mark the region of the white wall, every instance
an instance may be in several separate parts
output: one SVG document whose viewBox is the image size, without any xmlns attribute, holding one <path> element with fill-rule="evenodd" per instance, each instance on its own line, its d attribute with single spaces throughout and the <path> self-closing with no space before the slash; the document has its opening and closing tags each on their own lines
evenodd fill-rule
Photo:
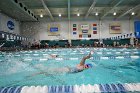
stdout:
<svg viewBox="0 0 140 93">
<path fill-rule="evenodd" d="M 109 31 L 109 24 L 115 21 L 111 20 L 104 20 L 100 21 L 98 20 L 94 20 L 92 21 L 71 21 L 69 26 L 69 22 L 68 21 L 60 22 L 52 22 L 55 23 L 59 23 L 61 25 L 60 34 L 61 36 L 60 37 L 52 36 L 48 36 L 47 28 L 47 24 L 52 23 L 50 22 L 23 22 L 21 25 L 21 33 L 22 35 L 31 37 L 37 40 L 47 40 L 64 39 L 79 39 L 79 32 L 77 29 L 77 35 L 74 35 L 72 34 L 73 30 L 73 24 L 78 24 L 76 25 L 84 23 L 90 24 L 92 25 L 94 23 L 98 24 L 97 26 L 98 32 L 97 30 L 97 34 L 93 34 L 92 27 L 91 27 L 90 31 L 91 29 L 91 39 L 108 38 L 114 36 L 116 36 L 121 35 L 121 34 L 110 34 Z M 134 32 L 134 24 L 133 20 L 118 20 L 116 21 L 121 23 L 122 32 L 122 36 L 124 34 L 125 34 L 129 33 Z"/>
<path fill-rule="evenodd" d="M 57 23 L 61 24 L 60 32 L 60 36 L 48 36 L 47 28 L 48 22 L 25 22 L 21 24 L 21 31 L 22 29 L 21 33 L 23 36 L 27 36 L 33 38 L 37 40 L 50 40 L 63 39 L 67 39 L 68 37 L 68 23 L 66 22 L 52 22 L 55 24 L 56 23 L 57 25 Z"/>
<path fill-rule="evenodd" d="M 13 19 L 9 17 L 4 14 L 0 13 L 0 31 L 8 32 L 11 33 L 18 34 L 19 36 L 20 32 L 20 22 Z M 10 30 L 7 26 L 7 23 L 8 21 L 12 21 L 14 24 L 15 25 L 14 30 Z"/>
</svg>

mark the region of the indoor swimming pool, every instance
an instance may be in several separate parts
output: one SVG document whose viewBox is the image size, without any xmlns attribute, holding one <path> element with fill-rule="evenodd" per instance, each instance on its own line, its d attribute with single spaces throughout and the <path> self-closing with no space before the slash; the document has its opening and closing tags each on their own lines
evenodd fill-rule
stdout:
<svg viewBox="0 0 140 93">
<path fill-rule="evenodd" d="M 1 52 L 0 57 L 0 85 L 1 87 L 14 86 L 46 86 L 44 85 L 51 86 L 60 86 L 64 85 L 67 86 L 72 85 L 70 86 L 79 85 L 86 85 L 91 84 L 89 85 L 100 84 L 120 84 L 131 83 L 135 84 L 140 82 L 140 50 L 136 49 L 127 49 L 123 48 L 119 49 L 111 48 L 63 48 L 61 49 L 50 49 L 32 50 L 28 51 L 10 52 Z M 86 63 L 89 63 L 93 65 L 93 67 L 78 73 L 68 73 L 64 71 L 63 70 L 64 67 L 73 67 L 77 65 L 80 61 L 82 57 L 87 55 L 91 52 L 89 51 L 94 51 L 94 54 L 92 54 L 91 58 L 86 60 Z M 55 58 L 49 56 L 53 54 L 53 55 L 57 54 L 59 56 Z"/>
</svg>

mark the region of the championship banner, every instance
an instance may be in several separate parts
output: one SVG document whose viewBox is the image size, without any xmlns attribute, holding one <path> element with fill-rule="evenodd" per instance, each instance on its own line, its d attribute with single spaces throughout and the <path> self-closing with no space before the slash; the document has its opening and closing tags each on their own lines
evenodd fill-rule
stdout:
<svg viewBox="0 0 140 93">
<path fill-rule="evenodd" d="M 81 30 L 89 30 L 89 25 L 87 24 L 83 24 L 85 25 L 81 25 Z"/>
<path fill-rule="evenodd" d="M 77 33 L 78 32 L 73 32 L 73 35 L 76 35 Z"/>
<path fill-rule="evenodd" d="M 60 24 L 48 24 L 48 29 L 47 27 L 48 35 L 49 36 L 59 36 L 60 34 Z"/>
<path fill-rule="evenodd" d="M 84 39 L 91 38 L 91 24 L 83 23 L 84 24 L 80 24 L 78 25 L 79 33 L 79 37 L 80 39 Z"/>
<path fill-rule="evenodd" d="M 110 34 L 121 34 L 121 26 L 120 22 L 112 22 L 114 23 L 110 23 L 109 27 L 110 31 Z"/>
<path fill-rule="evenodd" d="M 88 34 L 84 34 L 83 33 L 82 38 L 88 38 Z"/>
<path fill-rule="evenodd" d="M 93 26 L 92 31 L 93 29 L 93 34 L 97 34 L 97 24 L 96 23 L 92 23 L 94 24 L 91 26 Z"/>
<path fill-rule="evenodd" d="M 82 33 L 88 33 L 88 30 L 82 30 Z"/>
<path fill-rule="evenodd" d="M 77 24 L 73 24 L 73 31 L 76 31 L 77 29 Z"/>
<path fill-rule="evenodd" d="M 79 34 L 79 37 L 80 39 L 84 39 L 91 38 L 91 34 Z"/>
<path fill-rule="evenodd" d="M 79 24 L 78 29 L 79 27 L 79 34 L 91 34 L 90 25 L 88 24 Z"/>
</svg>

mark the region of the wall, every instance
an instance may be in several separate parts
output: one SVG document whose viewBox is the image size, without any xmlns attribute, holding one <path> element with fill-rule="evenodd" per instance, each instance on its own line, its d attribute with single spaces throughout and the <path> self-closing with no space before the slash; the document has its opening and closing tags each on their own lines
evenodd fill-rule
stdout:
<svg viewBox="0 0 140 93">
<path fill-rule="evenodd" d="M 72 21 L 69 23 L 68 21 L 60 22 L 54 22 L 52 23 L 57 23 L 61 24 L 60 35 L 62 36 L 48 36 L 47 28 L 47 24 L 51 23 L 49 22 L 23 22 L 21 25 L 21 34 L 25 36 L 28 36 L 37 40 L 48 40 L 65 39 L 79 39 L 79 32 L 77 29 L 77 35 L 73 35 L 73 24 L 78 24 L 76 25 L 80 24 L 85 23 L 93 25 L 91 24 L 95 23 L 99 24 L 97 26 L 97 30 L 98 28 L 97 34 L 93 34 L 92 29 L 92 26 L 91 28 L 91 29 L 90 29 L 92 33 L 91 34 L 91 39 L 96 39 L 105 38 L 121 35 L 121 34 L 110 34 L 109 31 L 109 25 L 111 22 L 115 22 L 112 20 L 104 20 L 100 21 L 98 20 L 94 20 L 92 21 Z M 121 25 L 122 35 L 125 34 L 129 33 L 134 32 L 134 24 L 133 20 L 118 20 L 116 21 L 121 23 Z"/>
<path fill-rule="evenodd" d="M 20 35 L 20 22 L 17 21 L 1 13 L 0 14 L 0 31 L 2 31 L 16 34 Z M 7 27 L 7 23 L 8 21 L 12 21 L 14 24 L 14 28 L 15 29 L 11 30 Z"/>
<path fill-rule="evenodd" d="M 21 25 L 21 31 L 22 29 L 21 34 L 24 36 L 28 36 L 32 38 L 35 38 L 37 40 L 50 40 L 63 39 L 67 39 L 68 37 L 68 23 L 66 22 L 52 22 L 55 24 L 56 23 L 57 25 L 57 23 L 61 24 L 60 32 L 60 36 L 48 36 L 47 28 L 48 22 L 23 22 Z"/>
</svg>

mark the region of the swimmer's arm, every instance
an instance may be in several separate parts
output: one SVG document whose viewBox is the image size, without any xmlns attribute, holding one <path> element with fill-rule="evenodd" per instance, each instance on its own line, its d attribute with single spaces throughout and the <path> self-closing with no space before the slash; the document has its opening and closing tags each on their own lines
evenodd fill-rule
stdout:
<svg viewBox="0 0 140 93">
<path fill-rule="evenodd" d="M 42 74 L 45 74 L 45 72 L 39 72 L 31 75 L 32 77 L 35 76 Z"/>
<path fill-rule="evenodd" d="M 71 68 L 68 66 L 65 67 L 69 70 L 67 71 L 71 71 Z"/>
<path fill-rule="evenodd" d="M 88 55 L 83 57 L 80 63 L 80 65 L 84 65 L 85 64 L 85 60 L 90 58 L 91 56 L 91 51 Z"/>
<path fill-rule="evenodd" d="M 47 73 L 45 72 L 37 72 L 39 73 L 35 73 L 29 76 L 26 76 L 26 78 L 31 78 L 35 76 L 43 74 L 47 76 Z"/>
</svg>

